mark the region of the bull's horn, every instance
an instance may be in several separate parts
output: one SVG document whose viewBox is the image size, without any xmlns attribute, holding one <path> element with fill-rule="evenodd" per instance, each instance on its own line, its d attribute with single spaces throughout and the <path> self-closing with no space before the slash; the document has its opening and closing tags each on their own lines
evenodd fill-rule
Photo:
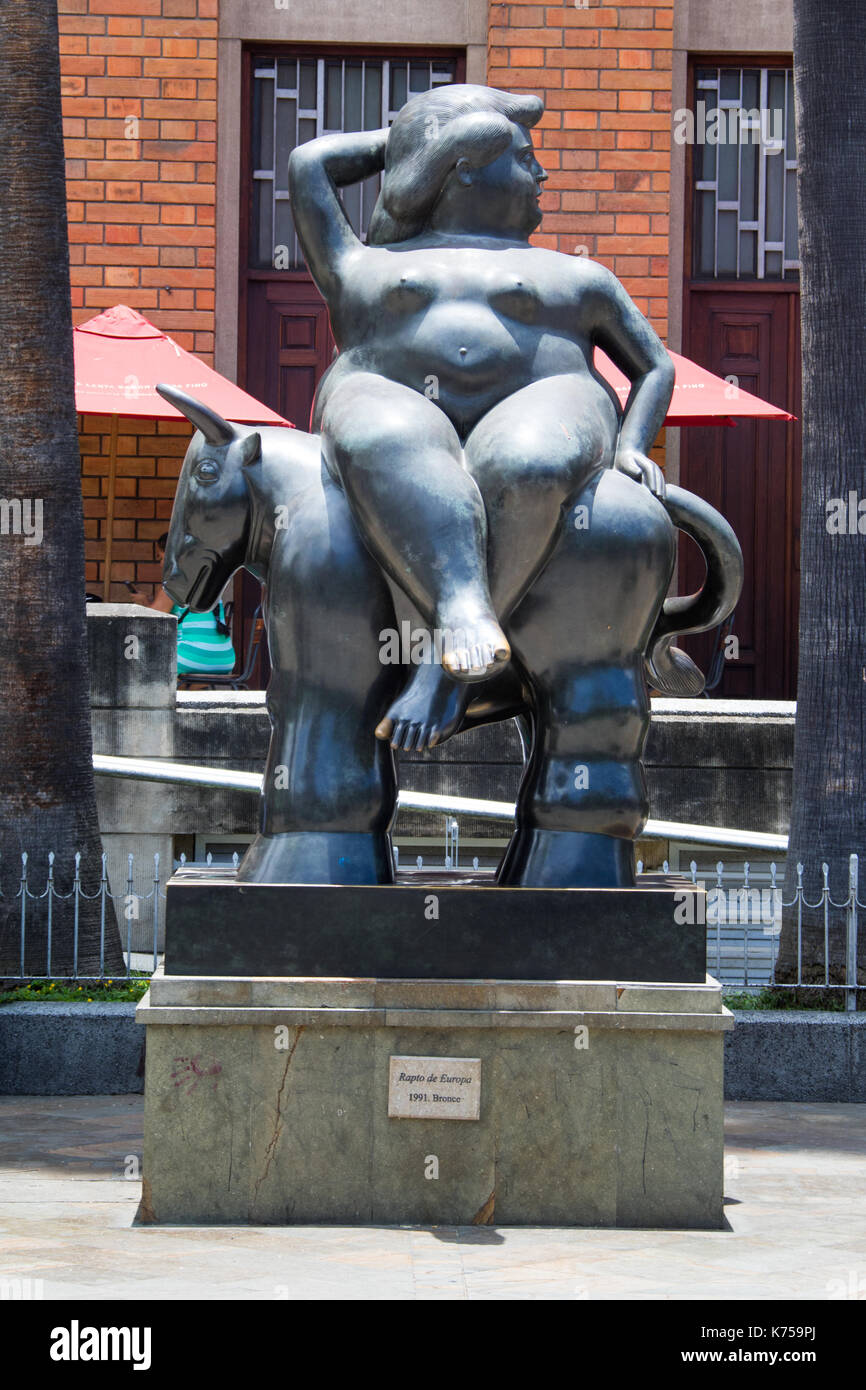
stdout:
<svg viewBox="0 0 866 1390">
<path fill-rule="evenodd" d="M 231 442 L 236 436 L 234 427 L 221 416 L 199 401 L 178 389 L 158 382 L 156 388 L 157 392 L 184 415 L 194 426 L 200 430 L 209 444 L 216 446 L 223 446 Z"/>
</svg>

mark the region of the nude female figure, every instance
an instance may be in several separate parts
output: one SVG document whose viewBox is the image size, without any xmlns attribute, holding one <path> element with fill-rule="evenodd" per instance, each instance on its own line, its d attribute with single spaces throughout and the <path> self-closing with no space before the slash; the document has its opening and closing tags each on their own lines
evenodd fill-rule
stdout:
<svg viewBox="0 0 866 1390">
<path fill-rule="evenodd" d="M 290 159 L 289 181 L 295 225 L 311 272 L 328 305 L 339 356 L 319 383 L 311 427 L 320 433 L 326 467 L 342 487 L 363 540 L 395 587 L 398 614 L 416 612 L 435 631 L 465 635 L 445 645 L 441 666 L 420 665 L 375 734 L 405 749 L 431 747 L 458 728 L 474 684 L 506 668 L 511 653 L 504 627 L 554 549 L 569 504 L 600 469 L 617 468 L 663 496 L 663 475 L 647 456 L 664 418 L 673 388 L 674 368 L 660 340 L 613 275 L 599 264 L 528 244 L 541 219 L 538 201 L 546 174 L 535 156 L 530 130 L 544 110 L 538 98 L 455 84 L 420 94 L 405 105 L 389 130 L 327 136 L 295 149 Z M 367 246 L 358 240 L 344 214 L 337 190 L 385 169 Z M 593 367 L 592 350 L 597 343 L 633 383 L 625 409 Z"/>
</svg>

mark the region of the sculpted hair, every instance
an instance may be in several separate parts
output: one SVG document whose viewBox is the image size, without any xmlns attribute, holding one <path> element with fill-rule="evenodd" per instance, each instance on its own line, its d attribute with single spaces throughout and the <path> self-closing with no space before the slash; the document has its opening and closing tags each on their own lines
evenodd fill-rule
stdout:
<svg viewBox="0 0 866 1390">
<path fill-rule="evenodd" d="M 508 93 L 480 86 L 452 84 L 421 93 L 402 106 L 389 132 L 381 192 L 371 219 L 367 241 L 371 245 L 391 244 L 408 239 L 423 231 L 447 177 L 460 159 L 466 159 L 472 168 L 480 168 L 496 159 L 508 147 L 513 123 L 532 128 L 543 113 L 543 104 L 538 97 Z"/>
</svg>

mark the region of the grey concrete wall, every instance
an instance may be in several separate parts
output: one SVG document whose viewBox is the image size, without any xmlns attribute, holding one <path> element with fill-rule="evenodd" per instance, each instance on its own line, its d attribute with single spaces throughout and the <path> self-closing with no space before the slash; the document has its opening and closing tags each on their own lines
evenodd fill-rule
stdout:
<svg viewBox="0 0 866 1390">
<path fill-rule="evenodd" d="M 866 1014 L 780 1011 L 737 1011 L 735 1029 L 725 1037 L 725 1099 L 741 1101 L 866 1102 Z"/>
<path fill-rule="evenodd" d="M 0 1095 L 92 1095 L 142 1093 L 144 1088 L 144 1033 L 135 1020 L 135 1003 L 63 1003 L 21 1002 L 0 1007 Z"/>
<path fill-rule="evenodd" d="M 171 759 L 173 755 L 177 665 L 176 618 L 137 605 L 99 603 L 88 606 L 88 636 L 90 669 L 93 749 L 94 753 Z M 111 892 L 114 896 L 123 943 L 136 951 L 150 949 L 154 934 L 153 898 L 154 856 L 159 855 L 160 873 L 171 872 L 173 851 L 172 830 L 165 818 L 165 793 L 157 784 L 121 783 L 97 778 L 97 804 Z M 133 855 L 132 897 L 129 903 L 128 856 Z"/>
<path fill-rule="evenodd" d="M 653 716 L 645 757 L 651 817 L 774 833 L 787 833 L 789 823 L 795 706 L 794 702 L 654 699 Z"/>
<path fill-rule="evenodd" d="M 753 55 L 791 53 L 793 46 L 793 0 L 736 0 L 686 0 L 676 0 L 674 8 L 674 47 L 698 54 L 717 55 L 727 54 L 737 58 Z"/>
</svg>

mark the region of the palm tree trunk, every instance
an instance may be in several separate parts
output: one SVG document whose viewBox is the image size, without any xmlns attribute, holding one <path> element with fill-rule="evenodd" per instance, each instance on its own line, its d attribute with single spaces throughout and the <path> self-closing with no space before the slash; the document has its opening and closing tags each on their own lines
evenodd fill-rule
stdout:
<svg viewBox="0 0 866 1390">
<path fill-rule="evenodd" d="M 71 889 L 74 852 L 80 849 L 82 878 L 89 892 L 99 883 L 101 849 L 93 781 L 85 604 L 83 521 L 75 405 L 56 0 L 19 0 L 0 6 L 0 576 L 0 748 L 3 770 L 0 792 L 0 974 L 18 973 L 20 903 L 14 899 L 24 851 L 28 852 L 31 887 L 41 891 L 46 881 L 49 850 L 56 853 L 55 877 L 59 892 Z M 99 904 L 80 903 L 79 973 L 99 971 Z M 72 902 L 54 904 L 52 974 L 68 973 L 72 966 Z M 45 973 L 46 903 L 30 903 L 26 973 Z M 105 966 L 110 973 L 122 972 L 123 960 L 113 911 L 106 918 Z"/>
<path fill-rule="evenodd" d="M 866 241 L 863 213 L 866 203 L 866 8 L 861 4 L 830 5 L 826 0 L 794 0 L 794 58 L 799 171 L 799 233 L 802 285 L 803 436 L 800 645 L 787 896 L 791 898 L 797 861 L 808 867 L 803 880 L 810 900 L 819 898 L 821 860 L 829 863 L 831 894 L 837 901 L 847 896 L 848 854 L 866 851 L 866 413 Z M 803 979 L 823 979 L 823 922 L 804 916 Z M 794 922 L 785 921 L 777 978 L 793 980 L 796 961 Z M 843 534 L 835 530 L 833 498 L 848 502 L 851 493 L 863 501 L 863 517 L 847 515 Z M 833 978 L 839 980 L 845 942 L 841 928 L 832 933 Z"/>
</svg>

